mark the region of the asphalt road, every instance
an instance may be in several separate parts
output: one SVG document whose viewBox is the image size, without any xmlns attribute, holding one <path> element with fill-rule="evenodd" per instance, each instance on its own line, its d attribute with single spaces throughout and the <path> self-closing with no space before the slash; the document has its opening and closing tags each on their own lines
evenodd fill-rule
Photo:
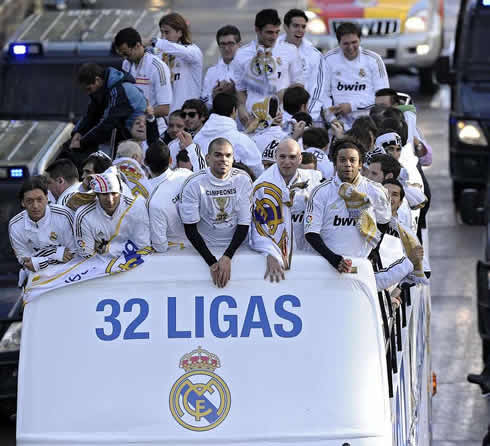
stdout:
<svg viewBox="0 0 490 446">
<path fill-rule="evenodd" d="M 430 225 L 430 250 L 432 270 L 431 286 L 432 296 L 432 347 L 433 369 L 438 375 L 438 392 L 433 401 L 433 438 L 435 446 L 479 446 L 489 423 L 487 400 L 481 399 L 478 387 L 466 383 L 466 373 L 481 371 L 481 348 L 476 325 L 476 295 L 475 272 L 476 261 L 482 257 L 483 228 L 462 225 L 453 207 L 448 167 L 448 109 L 448 93 L 445 87 L 433 97 L 423 97 L 418 94 L 418 82 L 416 76 L 398 75 L 391 78 L 392 87 L 413 95 L 417 106 L 418 123 L 433 148 L 433 166 L 426 170 L 433 196 L 429 217 Z M 150 7 L 161 8 L 162 12 L 169 8 L 182 12 L 191 24 L 194 40 L 202 49 L 205 55 L 206 66 L 215 62 L 217 55 L 214 34 L 218 27 L 227 23 L 236 24 L 241 30 L 245 41 L 253 37 L 253 19 L 256 11 L 269 6 L 258 0 L 145 0 L 99 0 L 98 7 L 111 8 L 141 8 Z M 453 34 L 459 4 L 459 0 L 446 0 L 446 45 Z M 8 424 L 0 424 L 0 445 L 6 446 L 15 445 L 15 428 Z M 280 2 L 280 8 L 282 12 L 301 3 L 292 0 Z M 69 5 L 75 7 L 80 3 L 74 0 Z"/>
</svg>

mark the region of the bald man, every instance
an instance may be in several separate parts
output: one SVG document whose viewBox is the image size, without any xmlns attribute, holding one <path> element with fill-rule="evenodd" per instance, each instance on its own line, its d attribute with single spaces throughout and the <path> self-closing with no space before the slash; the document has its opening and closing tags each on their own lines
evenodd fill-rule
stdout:
<svg viewBox="0 0 490 446">
<path fill-rule="evenodd" d="M 266 256 L 266 270 L 264 279 L 268 279 L 272 282 L 278 282 L 285 278 L 284 271 L 291 268 L 293 248 L 301 250 L 309 249 L 304 237 L 303 222 L 306 204 L 310 193 L 321 181 L 321 175 L 320 171 L 299 169 L 302 159 L 301 148 L 295 139 L 287 138 L 279 143 L 275 155 L 276 163 L 264 172 L 254 183 L 252 226 L 250 246 Z"/>
</svg>

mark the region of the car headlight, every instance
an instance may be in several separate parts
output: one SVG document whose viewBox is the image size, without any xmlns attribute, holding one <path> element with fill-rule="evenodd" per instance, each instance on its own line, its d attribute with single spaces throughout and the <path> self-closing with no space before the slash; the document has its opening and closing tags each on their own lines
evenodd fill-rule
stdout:
<svg viewBox="0 0 490 446">
<path fill-rule="evenodd" d="M 0 352 L 8 352 L 17 351 L 20 349 L 21 335 L 22 322 L 12 322 L 0 341 Z"/>
<path fill-rule="evenodd" d="M 309 20 L 307 24 L 307 29 L 306 27 L 307 32 L 311 33 L 312 34 L 324 34 L 327 32 L 327 28 L 323 20 L 315 13 L 311 11 L 307 11 L 307 16 Z"/>
<path fill-rule="evenodd" d="M 428 30 L 428 26 L 429 12 L 427 9 L 422 9 L 412 16 L 407 18 L 405 22 L 405 31 L 408 32 L 415 32 L 413 33 L 425 32 Z"/>
<path fill-rule="evenodd" d="M 477 121 L 458 121 L 456 125 L 457 129 L 457 133 L 458 139 L 462 142 L 466 144 L 472 145 L 487 146 L 488 144 L 487 140 L 483 131 Z"/>
</svg>

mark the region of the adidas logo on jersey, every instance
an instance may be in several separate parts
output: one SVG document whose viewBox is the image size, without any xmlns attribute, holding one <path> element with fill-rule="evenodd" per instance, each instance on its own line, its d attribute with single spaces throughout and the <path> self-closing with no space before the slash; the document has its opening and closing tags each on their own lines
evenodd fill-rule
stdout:
<svg viewBox="0 0 490 446">
<path fill-rule="evenodd" d="M 340 217 L 337 215 L 335 215 L 333 223 L 333 226 L 355 226 L 356 224 L 356 220 L 355 218 L 347 217 Z"/>
<path fill-rule="evenodd" d="M 339 81 L 337 86 L 337 90 L 340 91 L 361 91 L 366 90 L 367 87 L 366 84 L 360 84 L 357 80 L 355 84 L 344 84 Z"/>
</svg>

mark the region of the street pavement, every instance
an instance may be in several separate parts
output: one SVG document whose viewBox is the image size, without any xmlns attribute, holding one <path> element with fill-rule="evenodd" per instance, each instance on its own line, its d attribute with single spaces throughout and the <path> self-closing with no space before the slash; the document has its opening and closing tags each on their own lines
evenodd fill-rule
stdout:
<svg viewBox="0 0 490 446">
<path fill-rule="evenodd" d="M 433 400 L 433 446 L 479 446 L 489 423 L 489 413 L 487 401 L 481 397 L 479 387 L 466 382 L 467 373 L 481 371 L 481 345 L 477 331 L 476 314 L 476 290 L 475 273 L 476 263 L 483 255 L 483 228 L 462 225 L 453 205 L 448 167 L 448 88 L 444 87 L 434 96 L 419 96 L 416 76 L 396 75 L 391 78 L 391 84 L 395 89 L 411 94 L 416 102 L 418 123 L 433 148 L 433 165 L 425 171 L 432 189 L 432 203 L 429 215 L 430 239 L 432 310 L 432 353 L 433 369 L 438 378 L 438 391 Z M 161 8 L 163 12 L 170 9 L 180 12 L 189 20 L 195 41 L 201 48 L 205 56 L 205 66 L 215 63 L 217 56 L 217 48 L 215 44 L 215 32 L 219 26 L 229 23 L 237 25 L 242 32 L 243 40 L 247 41 L 253 38 L 253 20 L 256 12 L 265 7 L 277 7 L 276 3 L 267 5 L 258 0 L 99 0 L 98 8 L 141 8 L 150 7 Z M 454 31 L 459 4 L 459 0 L 446 0 L 445 42 L 448 47 Z M 10 424 L 2 424 L 0 428 L 0 445 L 5 446 L 15 445 L 15 428 Z M 302 4 L 299 0 L 285 0 L 280 3 L 280 12 Z M 74 0 L 69 5 L 76 7 L 79 3 Z"/>
</svg>

